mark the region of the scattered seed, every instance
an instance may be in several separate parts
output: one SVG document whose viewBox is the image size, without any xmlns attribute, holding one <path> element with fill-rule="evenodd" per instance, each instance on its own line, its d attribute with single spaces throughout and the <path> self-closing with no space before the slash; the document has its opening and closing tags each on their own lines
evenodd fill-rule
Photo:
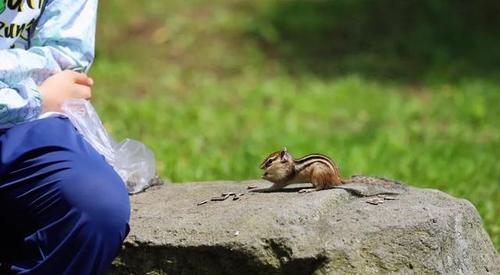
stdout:
<svg viewBox="0 0 500 275">
<path fill-rule="evenodd" d="M 207 203 L 208 203 L 208 200 L 203 200 L 205 201 L 202 201 L 196 204 L 199 206 Z"/>
<path fill-rule="evenodd" d="M 236 200 L 240 199 L 241 196 L 237 195 L 233 197 L 233 201 Z"/>
<path fill-rule="evenodd" d="M 373 197 L 375 198 L 371 198 L 365 201 L 367 203 L 374 205 L 376 205 L 384 203 L 384 199 L 379 197 Z"/>
<path fill-rule="evenodd" d="M 244 193 L 240 193 L 236 194 L 235 192 L 223 192 L 221 196 L 217 197 L 212 197 L 210 200 L 211 201 L 224 201 L 228 199 L 228 198 L 232 196 L 234 198 L 231 200 L 236 200 L 240 199 L 243 195 L 245 195 Z M 204 204 L 209 201 L 209 200 L 201 202 L 197 205 L 201 205 Z"/>
<path fill-rule="evenodd" d="M 224 195 L 226 196 L 219 197 L 215 197 L 211 198 L 211 201 L 223 201 L 227 199 L 228 197 L 229 199 L 229 195 Z"/>
<path fill-rule="evenodd" d="M 394 197 L 395 196 L 383 195 L 379 195 L 380 198 L 387 200 L 398 200 L 398 198 Z"/>
</svg>

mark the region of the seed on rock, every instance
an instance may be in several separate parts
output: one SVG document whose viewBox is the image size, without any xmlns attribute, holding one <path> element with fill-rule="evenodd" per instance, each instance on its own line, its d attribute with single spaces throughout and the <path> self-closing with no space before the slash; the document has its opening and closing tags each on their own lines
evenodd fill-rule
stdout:
<svg viewBox="0 0 500 275">
<path fill-rule="evenodd" d="M 393 196 L 385 195 L 379 195 L 379 197 L 385 200 L 397 200 L 397 198 Z"/>
<path fill-rule="evenodd" d="M 208 203 L 208 200 L 203 200 L 205 201 L 202 201 L 196 204 L 199 206 L 207 203 Z"/>
<path fill-rule="evenodd" d="M 373 197 L 375 198 L 371 198 L 365 201 L 367 203 L 374 205 L 376 205 L 384 203 L 384 199 L 379 197 Z"/>
<path fill-rule="evenodd" d="M 211 201 L 223 201 L 227 199 L 228 197 L 229 199 L 229 195 L 224 195 L 226 196 L 219 197 L 215 197 L 211 198 Z"/>
</svg>

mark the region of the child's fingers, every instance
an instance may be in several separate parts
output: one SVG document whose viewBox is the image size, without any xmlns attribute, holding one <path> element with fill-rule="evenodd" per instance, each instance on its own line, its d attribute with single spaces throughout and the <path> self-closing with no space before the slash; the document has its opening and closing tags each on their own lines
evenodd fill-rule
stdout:
<svg viewBox="0 0 500 275">
<path fill-rule="evenodd" d="M 75 83 L 82 85 L 91 86 L 93 85 L 93 80 L 85 74 L 81 73 L 76 73 L 75 71 L 74 78 Z"/>
<path fill-rule="evenodd" d="M 92 93 L 91 94 L 91 89 L 89 86 L 85 85 L 76 85 L 77 93 L 76 97 L 79 98 L 87 99 L 87 100 L 91 99 Z"/>
</svg>

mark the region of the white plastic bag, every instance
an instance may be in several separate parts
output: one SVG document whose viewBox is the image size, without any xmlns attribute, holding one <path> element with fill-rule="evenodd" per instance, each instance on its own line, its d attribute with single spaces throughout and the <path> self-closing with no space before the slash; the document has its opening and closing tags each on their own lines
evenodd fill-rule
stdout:
<svg viewBox="0 0 500 275">
<path fill-rule="evenodd" d="M 84 137 L 98 152 L 104 156 L 106 160 L 116 171 L 127 185 L 128 191 L 131 195 L 142 191 L 152 183 L 155 177 L 156 169 L 154 154 L 143 144 L 137 141 L 130 139 L 126 139 L 120 143 L 115 142 L 105 129 L 100 119 L 92 105 L 87 100 L 81 99 L 70 99 L 65 101 L 62 108 L 73 124 Z"/>
</svg>

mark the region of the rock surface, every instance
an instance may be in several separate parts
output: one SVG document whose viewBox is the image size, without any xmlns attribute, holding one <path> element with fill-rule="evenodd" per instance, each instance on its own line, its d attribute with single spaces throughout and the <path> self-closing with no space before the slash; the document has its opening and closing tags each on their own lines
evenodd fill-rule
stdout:
<svg viewBox="0 0 500 275">
<path fill-rule="evenodd" d="M 336 189 L 300 194 L 296 192 L 300 187 L 293 186 L 275 193 L 247 193 L 247 185 L 252 184 L 262 187 L 270 184 L 260 181 L 240 182 L 212 182 L 162 186 L 154 187 L 141 194 L 132 197 L 131 232 L 119 257 L 114 264 L 111 274 L 346 274 L 500 274 L 500 258 L 482 225 L 481 219 L 473 205 L 465 200 L 454 198 L 440 191 L 407 187 L 401 185 L 374 187 L 352 183 Z M 225 192 L 246 193 L 237 200 L 213 201 L 198 205 L 202 201 L 219 196 Z"/>
</svg>

